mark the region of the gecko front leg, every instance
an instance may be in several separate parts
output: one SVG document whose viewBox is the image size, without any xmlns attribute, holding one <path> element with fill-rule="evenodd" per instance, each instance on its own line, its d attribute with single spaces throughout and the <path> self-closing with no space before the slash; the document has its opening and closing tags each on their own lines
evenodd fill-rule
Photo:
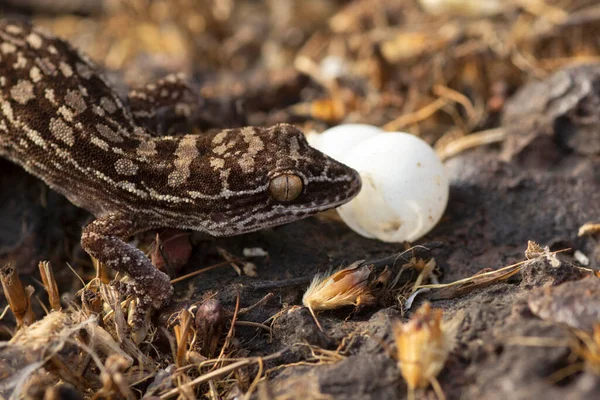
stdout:
<svg viewBox="0 0 600 400">
<path fill-rule="evenodd" d="M 134 119 L 137 124 L 146 128 L 150 134 L 161 136 L 182 132 L 187 133 L 191 132 L 204 106 L 204 101 L 199 93 L 199 89 L 195 88 L 182 74 L 172 74 L 158 80 L 131 90 L 128 95 L 128 100 Z"/>
<path fill-rule="evenodd" d="M 223 98 L 205 98 L 200 93 L 200 89 L 191 81 L 181 74 L 172 74 L 158 80 L 130 90 L 128 96 L 128 102 L 136 124 L 146 128 L 148 132 L 154 136 L 161 136 L 191 133 L 196 128 L 202 131 L 215 128 L 230 127 L 241 127 L 249 125 L 241 101 Z"/>
<path fill-rule="evenodd" d="M 159 309 L 167 305 L 173 294 L 173 288 L 167 275 L 156 268 L 142 251 L 128 244 L 124 240 L 138 232 L 143 231 L 130 218 L 118 213 L 112 213 L 95 220 L 83 229 L 81 243 L 84 250 L 104 264 L 118 272 L 125 273 L 132 278 L 133 282 L 126 284 L 118 282 L 114 283 L 118 290 L 124 295 L 136 294 L 138 301 L 133 317 L 134 327 L 139 327 L 144 320 L 149 308 Z"/>
</svg>

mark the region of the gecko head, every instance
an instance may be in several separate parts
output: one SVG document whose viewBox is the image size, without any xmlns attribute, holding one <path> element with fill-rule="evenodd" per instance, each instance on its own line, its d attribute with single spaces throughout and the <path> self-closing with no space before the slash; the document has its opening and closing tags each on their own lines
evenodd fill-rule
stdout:
<svg viewBox="0 0 600 400">
<path fill-rule="evenodd" d="M 212 164 L 222 167 L 220 175 L 227 181 L 222 204 L 210 217 L 213 223 L 209 233 L 218 236 L 229 236 L 258 230 L 291 222 L 325 210 L 337 207 L 347 202 L 357 195 L 361 187 L 360 176 L 355 170 L 327 156 L 309 145 L 301 131 L 289 124 L 281 124 L 268 128 L 245 128 L 220 132 L 213 137 L 211 147 L 213 152 L 223 154 L 219 160 L 213 159 Z"/>
</svg>

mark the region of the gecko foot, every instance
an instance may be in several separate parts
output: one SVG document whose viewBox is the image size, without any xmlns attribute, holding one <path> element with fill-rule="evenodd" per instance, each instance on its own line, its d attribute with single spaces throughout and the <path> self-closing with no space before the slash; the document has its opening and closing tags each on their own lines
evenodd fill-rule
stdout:
<svg viewBox="0 0 600 400">
<path fill-rule="evenodd" d="M 110 285 L 115 288 L 116 291 L 123 297 L 127 297 L 135 294 L 136 293 L 135 288 L 135 283 L 131 282 L 125 282 L 118 280 L 114 280 L 110 282 Z"/>
<path fill-rule="evenodd" d="M 133 280 L 129 282 L 114 282 L 113 284 L 121 294 L 128 296 L 134 294 L 137 298 L 137 303 L 133 318 L 134 328 L 139 328 L 143 322 L 149 309 L 159 309 L 168 304 L 173 294 L 173 288 L 167 275 L 156 268 L 145 254 L 137 248 L 126 243 L 123 239 L 132 235 L 139 230 L 131 221 L 118 214 L 110 214 L 94 221 L 84 228 L 81 242 L 84 250 L 104 264 L 116 271 L 127 274 Z"/>
</svg>

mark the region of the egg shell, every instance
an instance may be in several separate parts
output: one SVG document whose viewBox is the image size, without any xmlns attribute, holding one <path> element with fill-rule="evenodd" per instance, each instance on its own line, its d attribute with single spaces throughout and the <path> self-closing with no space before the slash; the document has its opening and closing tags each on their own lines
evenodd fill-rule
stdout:
<svg viewBox="0 0 600 400">
<path fill-rule="evenodd" d="M 311 145 L 331 157 L 338 161 L 342 161 L 344 155 L 356 145 L 383 132 L 383 130 L 375 126 L 364 124 L 342 124 L 326 130 L 320 134 L 318 138 L 312 138 Z"/>
<path fill-rule="evenodd" d="M 347 225 L 363 236 L 389 242 L 415 241 L 431 230 L 441 218 L 447 204 L 449 191 L 449 182 L 443 165 L 432 148 L 424 141 L 408 133 L 382 133 L 363 141 L 345 154 L 341 161 L 360 172 L 363 183 L 362 189 L 358 196 L 350 202 L 338 208 L 338 212 Z"/>
<path fill-rule="evenodd" d="M 304 133 L 307 141 L 310 146 L 316 149 L 320 148 L 321 137 L 321 133 L 320 133 L 313 131 L 308 131 Z"/>
</svg>

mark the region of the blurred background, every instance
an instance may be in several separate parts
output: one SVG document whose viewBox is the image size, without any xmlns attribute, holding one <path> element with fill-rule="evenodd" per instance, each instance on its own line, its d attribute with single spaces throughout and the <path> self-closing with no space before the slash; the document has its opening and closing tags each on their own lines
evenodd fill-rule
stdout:
<svg viewBox="0 0 600 400">
<path fill-rule="evenodd" d="M 109 71 L 109 76 L 122 88 L 147 82 L 172 72 L 185 72 L 198 84 L 203 95 L 212 102 L 215 127 L 249 124 L 266 125 L 285 121 L 320 130 L 342 122 L 366 122 L 392 130 L 403 130 L 420 136 L 438 148 L 458 137 L 497 126 L 506 98 L 530 77 L 541 78 L 568 64 L 598 61 L 600 2 L 593 0 L 264 0 L 2 0 L 0 8 L 4 17 L 31 18 L 37 24 L 67 39 L 86 52 Z"/>
</svg>

